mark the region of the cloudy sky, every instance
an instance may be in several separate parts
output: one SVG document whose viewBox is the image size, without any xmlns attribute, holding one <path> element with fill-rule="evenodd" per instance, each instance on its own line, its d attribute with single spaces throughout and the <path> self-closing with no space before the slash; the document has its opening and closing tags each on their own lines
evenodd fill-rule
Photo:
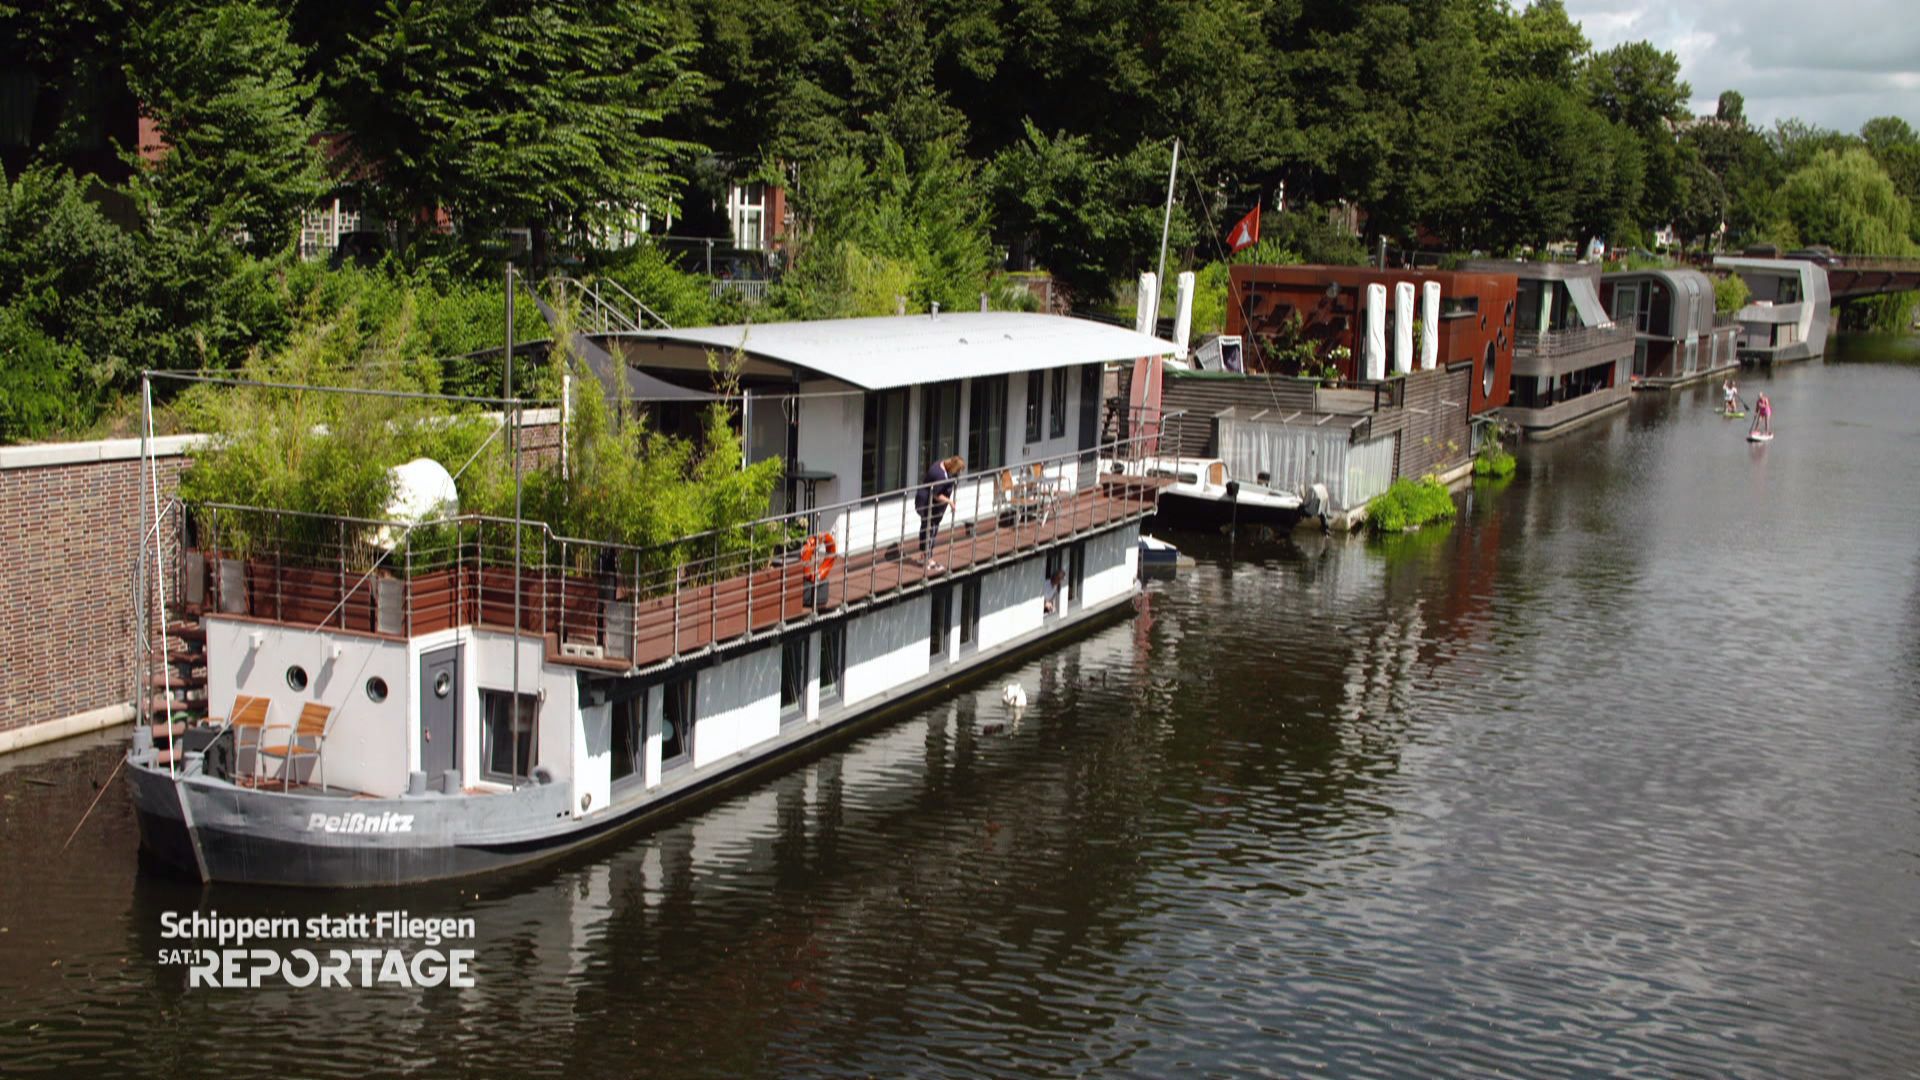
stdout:
<svg viewBox="0 0 1920 1080">
<path fill-rule="evenodd" d="M 1734 89 L 1743 93 L 1749 120 L 1762 127 L 1789 116 L 1852 133 L 1873 116 L 1896 115 L 1920 130 L 1920 3 L 1910 0 L 1565 0 L 1567 9 L 1598 50 L 1632 40 L 1646 40 L 1677 55 L 1694 93 L 1694 112 L 1710 112 L 1721 90 Z"/>
</svg>

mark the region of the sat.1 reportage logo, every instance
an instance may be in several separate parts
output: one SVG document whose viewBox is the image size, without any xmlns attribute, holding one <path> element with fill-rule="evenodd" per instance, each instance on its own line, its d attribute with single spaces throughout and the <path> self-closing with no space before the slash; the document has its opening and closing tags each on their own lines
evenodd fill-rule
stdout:
<svg viewBox="0 0 1920 1080">
<path fill-rule="evenodd" d="M 403 910 L 308 918 L 224 916 L 215 911 L 183 914 L 169 911 L 161 913 L 161 937 L 172 944 L 161 946 L 156 959 L 161 965 L 185 967 L 190 988 L 256 988 L 279 985 L 297 988 L 472 987 L 475 949 L 450 944 L 473 940 L 474 919 L 416 917 Z"/>
</svg>

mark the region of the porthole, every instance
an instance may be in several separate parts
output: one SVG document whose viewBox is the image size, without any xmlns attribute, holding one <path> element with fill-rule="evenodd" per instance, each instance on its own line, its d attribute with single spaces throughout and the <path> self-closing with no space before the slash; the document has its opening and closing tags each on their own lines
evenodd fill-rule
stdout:
<svg viewBox="0 0 1920 1080">
<path fill-rule="evenodd" d="M 443 671 L 435 677 L 433 688 L 434 695 L 438 698 L 446 698 L 451 691 L 452 681 L 450 673 Z"/>
<path fill-rule="evenodd" d="M 369 679 L 365 685 L 365 691 L 368 698 L 373 702 L 377 703 L 384 702 L 388 695 L 388 686 L 383 678 L 376 676 Z"/>
<path fill-rule="evenodd" d="M 1490 397 L 1494 394 L 1496 370 L 1496 357 L 1494 344 L 1490 342 L 1486 348 L 1482 379 L 1483 385 L 1483 396 Z"/>
<path fill-rule="evenodd" d="M 286 681 L 290 688 L 298 693 L 305 690 L 308 684 L 308 675 L 302 666 L 294 665 L 288 668 L 286 672 Z"/>
</svg>

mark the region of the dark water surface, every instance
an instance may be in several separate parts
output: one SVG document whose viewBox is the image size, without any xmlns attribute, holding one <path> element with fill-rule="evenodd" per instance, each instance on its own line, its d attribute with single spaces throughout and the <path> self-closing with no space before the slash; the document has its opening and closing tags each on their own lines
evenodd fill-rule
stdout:
<svg viewBox="0 0 1920 1080">
<path fill-rule="evenodd" d="M 1649 398 L 1587 431 L 1525 449 L 1514 481 L 1463 491 L 1458 523 L 1383 545 L 1348 539 L 1225 544 L 1185 537 L 1200 566 L 1149 588 L 1138 612 L 1015 670 L 1033 704 L 1010 726 L 993 676 L 681 821 L 558 865 L 457 887 L 332 895 L 188 886 L 138 873 L 130 807 L 116 784 L 66 853 L 59 846 L 113 766 L 117 743 L 0 758 L 0 1073 L 230 1076 L 1007 1075 L 1322 1074 L 1364 1076 L 1914 1076 L 1920 1054 L 1920 357 L 1913 340 L 1845 339 L 1830 360 L 1743 380 L 1775 400 L 1777 441 L 1752 449 L 1706 387 Z M 155 964 L 162 910 L 306 915 L 396 909 L 477 919 L 477 985 L 467 990 L 187 990 L 182 970 Z"/>
</svg>

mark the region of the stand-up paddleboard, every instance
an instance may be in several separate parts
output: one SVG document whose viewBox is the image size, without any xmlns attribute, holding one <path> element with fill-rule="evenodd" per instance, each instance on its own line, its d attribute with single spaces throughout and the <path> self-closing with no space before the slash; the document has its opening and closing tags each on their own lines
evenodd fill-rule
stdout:
<svg viewBox="0 0 1920 1080">
<path fill-rule="evenodd" d="M 1733 412 L 1722 412 L 1723 418 L 1743 418 L 1748 415 L 1744 410 Z"/>
<path fill-rule="evenodd" d="M 1751 442 L 1770 442 L 1774 437 L 1772 433 L 1768 432 L 1749 432 L 1747 439 Z"/>
</svg>

